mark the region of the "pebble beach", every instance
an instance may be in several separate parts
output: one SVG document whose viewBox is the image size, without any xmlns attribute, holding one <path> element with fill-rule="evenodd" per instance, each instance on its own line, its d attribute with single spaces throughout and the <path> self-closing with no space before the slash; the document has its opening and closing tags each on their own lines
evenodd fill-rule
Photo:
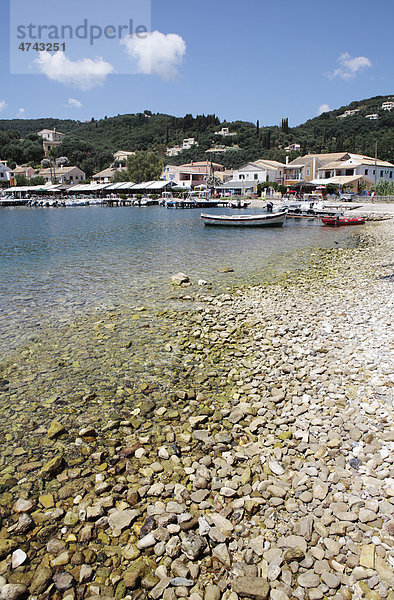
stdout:
<svg viewBox="0 0 394 600">
<path fill-rule="evenodd" d="M 61 353 L 61 333 L 51 348 L 27 346 L 23 373 L 9 358 L 0 364 L 0 600 L 83 600 L 177 600 L 267 600 L 351 600 L 394 600 L 394 434 L 393 427 L 394 383 L 393 317 L 394 313 L 394 221 L 390 219 L 354 229 L 354 246 L 317 249 L 310 253 L 306 268 L 280 274 L 275 280 L 214 295 L 196 283 L 174 286 L 173 295 L 185 309 L 156 313 L 156 327 L 163 333 L 150 376 L 141 377 L 137 386 L 125 378 L 120 358 L 109 387 L 94 385 L 105 373 L 98 369 L 82 386 L 59 383 L 45 390 L 45 399 L 29 396 L 28 383 L 46 378 L 38 359 L 31 368 L 31 355 L 50 353 L 60 375 L 65 360 Z M 122 359 L 133 349 L 121 321 L 110 315 L 100 325 L 101 341 L 116 336 Z M 391 215 L 392 205 L 368 205 L 357 212 Z"/>
</svg>

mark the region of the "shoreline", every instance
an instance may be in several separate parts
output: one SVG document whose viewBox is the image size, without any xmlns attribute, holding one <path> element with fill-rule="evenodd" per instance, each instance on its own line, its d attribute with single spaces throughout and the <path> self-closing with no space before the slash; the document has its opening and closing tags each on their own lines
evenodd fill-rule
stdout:
<svg viewBox="0 0 394 600">
<path fill-rule="evenodd" d="M 107 402 L 113 405 L 112 414 L 96 420 L 103 400 L 86 391 L 75 402 L 88 410 L 89 422 L 77 427 L 84 414 L 57 407 L 58 417 L 48 430 L 38 422 L 32 431 L 46 461 L 44 466 L 27 455 L 14 470 L 1 465 L 0 589 L 6 584 L 27 586 L 31 597 L 39 598 L 49 590 L 54 598 L 139 598 L 139 589 L 153 599 L 232 600 L 246 596 L 261 600 L 344 598 L 372 594 L 373 600 L 392 598 L 393 570 L 388 555 L 393 533 L 393 435 L 388 432 L 392 421 L 393 383 L 389 349 L 392 306 L 392 265 L 386 263 L 394 246 L 390 221 L 359 233 L 359 247 L 315 250 L 308 270 L 284 275 L 275 282 L 209 297 L 200 293 L 201 306 L 182 327 L 176 326 L 162 351 L 174 368 L 160 387 L 142 380 L 139 393 L 125 384 L 108 390 Z M 14 550 L 24 551 L 28 557 L 17 568 L 10 567 Z M 24 457 L 22 441 L 17 456 Z M 18 497 L 26 499 L 15 508 Z"/>
</svg>

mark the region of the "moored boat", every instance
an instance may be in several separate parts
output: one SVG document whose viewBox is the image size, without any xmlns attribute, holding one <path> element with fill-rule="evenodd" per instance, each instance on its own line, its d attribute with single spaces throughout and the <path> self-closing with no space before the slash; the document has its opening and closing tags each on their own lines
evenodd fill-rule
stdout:
<svg viewBox="0 0 394 600">
<path fill-rule="evenodd" d="M 337 226 L 356 225 L 365 224 L 365 217 L 358 217 L 354 216 L 350 217 L 341 215 L 339 216 L 325 217 L 321 219 L 323 224 L 323 225 L 336 227 Z"/>
<path fill-rule="evenodd" d="M 201 217 L 203 220 L 205 225 L 212 226 L 238 226 L 245 227 L 282 226 L 287 214 L 285 210 L 284 212 L 250 215 L 221 215 L 205 214 L 201 213 Z"/>
</svg>

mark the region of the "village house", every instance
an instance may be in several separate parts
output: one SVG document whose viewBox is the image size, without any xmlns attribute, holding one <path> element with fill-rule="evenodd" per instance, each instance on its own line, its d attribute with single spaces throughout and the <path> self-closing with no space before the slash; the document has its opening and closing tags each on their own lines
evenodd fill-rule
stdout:
<svg viewBox="0 0 394 600">
<path fill-rule="evenodd" d="M 301 149 L 301 145 L 297 143 L 293 143 L 283 149 L 287 152 L 296 151 L 300 151 Z"/>
<path fill-rule="evenodd" d="M 49 151 L 57 146 L 62 142 L 66 134 L 59 132 L 54 128 L 53 130 L 47 129 L 42 130 L 37 133 L 43 140 L 43 147 L 45 155 L 48 155 Z"/>
<path fill-rule="evenodd" d="M 116 169 L 112 167 L 109 167 L 97 173 L 92 176 L 92 180 L 96 183 L 104 184 L 113 182 L 114 175 L 116 171 L 121 169 Z"/>
<path fill-rule="evenodd" d="M 336 183 L 336 178 L 347 177 L 368 178 L 370 184 L 374 183 L 377 179 L 393 180 L 394 176 L 394 165 L 389 162 L 366 156 L 349 153 L 344 153 L 341 157 L 325 164 L 318 168 L 316 178 L 311 181 L 314 183 L 320 183 L 323 178 L 325 183 Z"/>
<path fill-rule="evenodd" d="M 9 183 L 11 179 L 13 174 L 13 173 L 9 166 L 8 168 L 7 161 L 0 161 L 0 184 Z"/>
<path fill-rule="evenodd" d="M 370 120 L 377 120 L 379 117 L 380 116 L 376 113 L 371 114 L 365 115 L 365 119 L 366 118 Z"/>
<path fill-rule="evenodd" d="M 228 127 L 222 127 L 221 131 L 215 132 L 215 135 L 218 135 L 226 137 L 229 136 L 234 136 L 238 134 L 235 132 L 230 132 Z"/>
<path fill-rule="evenodd" d="M 347 153 L 342 152 L 340 153 L 314 154 L 310 154 L 297 158 L 285 165 L 284 172 L 284 184 L 289 186 L 294 185 L 301 181 L 306 181 L 310 182 L 318 176 L 318 169 L 328 163 L 337 160 L 341 160 L 342 157 L 347 156 Z"/>
<path fill-rule="evenodd" d="M 242 149 L 237 145 L 229 146 L 218 144 L 214 144 L 213 146 L 205 151 L 207 154 L 220 153 L 231 151 L 238 151 Z"/>
<path fill-rule="evenodd" d="M 249 163 L 239 169 L 234 171 L 233 178 L 236 181 L 253 181 L 257 183 L 268 181 L 282 184 L 283 180 L 285 164 L 275 161 L 263 159 L 260 159 Z"/>
<path fill-rule="evenodd" d="M 36 176 L 36 172 L 35 169 L 30 166 L 26 165 L 24 166 L 18 166 L 13 169 L 13 172 L 14 176 L 18 175 L 22 175 L 26 177 L 27 178 L 32 178 Z"/>
<path fill-rule="evenodd" d="M 127 158 L 132 156 L 135 155 L 135 152 L 129 151 L 125 151 L 119 150 L 113 154 L 114 160 L 114 161 L 125 162 L 127 161 Z"/>
<path fill-rule="evenodd" d="M 209 177 L 217 171 L 220 172 L 224 170 L 223 164 L 222 165 L 208 161 L 197 161 L 178 166 L 170 165 L 164 166 L 163 173 L 161 178 L 167 181 L 173 181 L 179 187 L 191 188 L 203 185 L 205 185 Z"/>
<path fill-rule="evenodd" d="M 79 167 L 73 166 L 62 166 L 55 169 L 46 168 L 39 171 L 38 175 L 43 177 L 46 182 L 53 183 L 57 182 L 61 184 L 67 184 L 71 185 L 75 184 L 80 183 L 86 179 L 86 175 Z"/>
<path fill-rule="evenodd" d="M 385 110 L 391 111 L 394 107 L 394 101 L 390 100 L 389 101 L 383 102 L 381 107 L 384 111 Z"/>
<path fill-rule="evenodd" d="M 345 118 L 347 117 L 356 115 L 360 110 L 360 108 L 355 109 L 347 110 L 342 114 L 337 117 L 339 118 Z"/>
<path fill-rule="evenodd" d="M 179 155 L 183 150 L 187 150 L 191 148 L 193 146 L 198 146 L 198 142 L 196 141 L 194 137 L 190 138 L 187 138 L 183 139 L 182 145 L 173 147 L 167 149 L 166 154 L 166 155 L 170 157 Z"/>
<path fill-rule="evenodd" d="M 248 163 L 239 169 L 233 171 L 232 178 L 217 188 L 223 192 L 227 192 L 244 194 L 257 193 L 257 187 L 259 183 L 268 182 L 282 183 L 283 181 L 285 164 L 275 161 L 263 159 Z"/>
<path fill-rule="evenodd" d="M 226 170 L 220 171 L 215 171 L 214 174 L 215 178 L 219 180 L 221 183 L 225 183 L 233 179 L 233 177 L 234 171 L 230 169 Z"/>
</svg>

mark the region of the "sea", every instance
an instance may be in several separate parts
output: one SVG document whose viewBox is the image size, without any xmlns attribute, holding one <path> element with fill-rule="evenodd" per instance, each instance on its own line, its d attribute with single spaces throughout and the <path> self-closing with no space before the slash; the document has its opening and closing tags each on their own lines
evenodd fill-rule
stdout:
<svg viewBox="0 0 394 600">
<path fill-rule="evenodd" d="M 175 304 L 171 275 L 184 272 L 193 284 L 188 290 L 194 293 L 216 293 L 269 280 L 284 272 L 302 268 L 313 249 L 355 243 L 348 230 L 323 227 L 319 220 L 288 219 L 281 228 L 220 228 L 204 226 L 198 209 L 168 209 L 159 206 L 129 207 L 86 206 L 82 207 L 48 208 L 13 207 L 0 209 L 0 350 L 3 357 L 21 347 L 33 338 L 43 336 L 60 323 L 63 327 L 80 319 L 114 310 L 127 312 L 164 309 Z M 234 210 L 223 208 L 209 209 L 215 214 L 235 214 Z M 236 211 L 240 214 L 262 212 L 258 208 Z M 200 280 L 207 282 L 208 286 L 198 286 Z"/>
</svg>

